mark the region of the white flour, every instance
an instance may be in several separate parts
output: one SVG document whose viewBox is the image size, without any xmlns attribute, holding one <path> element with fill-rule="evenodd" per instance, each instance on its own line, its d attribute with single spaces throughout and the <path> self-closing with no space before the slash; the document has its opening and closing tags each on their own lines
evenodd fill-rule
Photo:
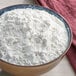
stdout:
<svg viewBox="0 0 76 76">
<path fill-rule="evenodd" d="M 66 49 L 68 44 L 68 37 L 66 29 L 63 22 L 61 21 L 53 15 L 51 15 L 48 13 L 44 11 L 39 11 L 41 10 L 26 8 L 28 9 L 17 9 L 9 11 L 5 13 L 0 16 L 0 59 L 1 59 L 5 61 L 16 65 L 27 66 L 33 66 L 47 63 L 55 59 L 61 55 Z"/>
</svg>

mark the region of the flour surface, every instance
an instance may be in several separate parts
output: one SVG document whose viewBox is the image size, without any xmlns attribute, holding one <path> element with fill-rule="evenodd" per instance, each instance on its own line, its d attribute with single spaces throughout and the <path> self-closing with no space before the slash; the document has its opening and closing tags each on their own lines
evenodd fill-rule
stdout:
<svg viewBox="0 0 76 76">
<path fill-rule="evenodd" d="M 16 65 L 27 66 L 32 66 L 44 64 L 49 62 L 55 59 L 61 55 L 66 49 L 68 44 L 68 37 L 66 28 L 63 22 L 58 19 L 58 18 L 53 15 L 52 15 L 45 11 L 41 10 L 34 9 L 28 8 L 26 9 L 16 9 L 6 12 L 0 16 L 0 59 L 4 60 L 5 61 Z"/>
</svg>

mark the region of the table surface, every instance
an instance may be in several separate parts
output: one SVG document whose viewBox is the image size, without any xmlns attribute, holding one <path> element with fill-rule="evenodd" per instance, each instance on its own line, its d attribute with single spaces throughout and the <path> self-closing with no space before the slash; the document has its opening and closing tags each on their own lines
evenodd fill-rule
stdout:
<svg viewBox="0 0 76 76">
<path fill-rule="evenodd" d="M 59 64 L 54 68 L 48 72 L 41 76 L 64 76 L 65 73 L 65 76 L 76 76 L 76 72 L 75 74 L 74 72 L 66 56 L 65 56 Z M 33 0 L 0 0 L 0 9 L 11 5 L 20 4 L 35 4 L 35 1 Z M 1 71 L 0 74 L 0 76 L 10 76 L 10 75 L 6 73 Z"/>
</svg>

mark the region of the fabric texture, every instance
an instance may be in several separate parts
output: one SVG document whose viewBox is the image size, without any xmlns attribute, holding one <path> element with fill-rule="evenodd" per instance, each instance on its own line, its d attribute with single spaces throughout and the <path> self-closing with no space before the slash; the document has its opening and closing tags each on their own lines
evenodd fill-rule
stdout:
<svg viewBox="0 0 76 76">
<path fill-rule="evenodd" d="M 63 16 L 65 17 L 63 18 L 66 18 L 69 24 L 72 29 L 73 35 L 73 41 L 71 46 L 67 54 L 67 56 L 71 64 L 74 69 L 75 73 L 76 71 L 76 0 L 36 0 L 36 2 L 40 5 L 50 9 L 50 8 L 58 12 L 59 13 Z"/>
</svg>

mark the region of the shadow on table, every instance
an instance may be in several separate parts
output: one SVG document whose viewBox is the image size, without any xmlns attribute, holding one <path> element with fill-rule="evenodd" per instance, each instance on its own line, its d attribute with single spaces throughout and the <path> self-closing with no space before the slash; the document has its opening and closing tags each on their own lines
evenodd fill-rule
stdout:
<svg viewBox="0 0 76 76">
<path fill-rule="evenodd" d="M 6 72 L 2 71 L 0 72 L 0 76 L 12 76 Z"/>
</svg>

